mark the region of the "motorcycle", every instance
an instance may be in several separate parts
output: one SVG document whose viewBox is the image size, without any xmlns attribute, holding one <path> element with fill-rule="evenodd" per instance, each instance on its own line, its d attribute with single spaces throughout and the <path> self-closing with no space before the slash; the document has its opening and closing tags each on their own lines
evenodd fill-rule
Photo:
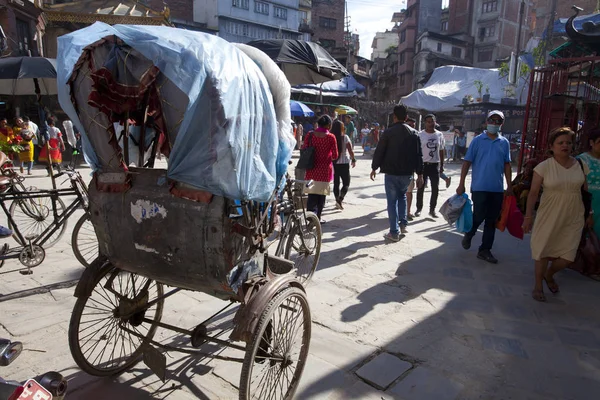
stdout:
<svg viewBox="0 0 600 400">
<path fill-rule="evenodd" d="M 28 380 L 22 383 L 14 381 L 6 381 L 0 377 L 0 400 L 64 400 L 67 389 L 67 382 L 62 375 L 57 372 L 51 371 L 44 374 Z M 0 367 L 8 366 L 20 355 L 23 349 L 22 343 L 0 338 Z"/>
</svg>

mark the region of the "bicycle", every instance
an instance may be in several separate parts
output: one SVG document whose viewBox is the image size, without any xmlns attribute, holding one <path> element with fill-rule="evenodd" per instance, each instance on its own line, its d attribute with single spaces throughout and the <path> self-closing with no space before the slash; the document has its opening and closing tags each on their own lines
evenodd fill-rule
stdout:
<svg viewBox="0 0 600 400">
<path fill-rule="evenodd" d="M 79 260 L 82 253 L 79 248 L 79 243 L 82 239 L 80 232 L 87 216 L 87 210 L 89 206 L 87 187 L 78 172 L 69 168 L 54 176 L 55 179 L 67 174 L 71 183 L 71 187 L 46 190 L 42 190 L 32 187 L 26 188 L 23 183 L 24 178 L 9 168 L 8 158 L 0 152 L 0 205 L 8 219 L 8 227 L 13 230 L 13 237 L 20 246 L 15 248 L 9 248 L 6 243 L 0 252 L 0 267 L 2 267 L 6 259 L 18 259 L 24 266 L 28 267 L 27 274 L 31 273 L 30 269 L 41 264 L 45 258 L 45 249 L 55 244 L 64 234 L 68 219 L 77 209 L 83 208 L 86 212 L 77 223 L 73 235 L 73 247 L 75 255 Z M 74 200 L 66 207 L 61 197 L 75 196 Z M 7 208 L 7 203 L 12 201 L 11 205 Z"/>
<path fill-rule="evenodd" d="M 302 203 L 302 190 L 304 186 L 311 187 L 314 181 L 295 180 L 287 177 L 284 192 L 287 197 L 277 204 L 278 214 L 283 221 L 283 226 L 278 236 L 279 240 L 275 252 L 275 256 L 284 258 L 294 263 L 298 279 L 303 285 L 307 285 L 314 273 L 320 256 L 322 230 L 319 219 L 315 213 L 306 210 Z"/>
</svg>

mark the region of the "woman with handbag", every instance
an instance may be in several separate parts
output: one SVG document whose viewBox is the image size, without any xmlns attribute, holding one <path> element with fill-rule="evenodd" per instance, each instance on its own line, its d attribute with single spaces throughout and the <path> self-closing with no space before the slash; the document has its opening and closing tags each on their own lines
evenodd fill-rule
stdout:
<svg viewBox="0 0 600 400">
<path fill-rule="evenodd" d="M 526 213 L 522 229 L 526 234 L 533 228 L 531 239 L 532 258 L 535 262 L 535 285 L 531 295 L 536 301 L 547 301 L 543 291 L 543 280 L 552 293 L 559 293 L 559 287 L 554 279 L 555 273 L 569 266 L 575 259 L 585 221 L 585 208 L 582 193 L 582 187 L 587 190 L 586 176 L 589 171 L 587 165 L 581 164 L 572 156 L 574 135 L 573 131 L 568 126 L 552 130 L 549 139 L 551 157 L 537 165 L 534 170 L 533 179 L 527 201 Z M 533 211 L 542 186 L 543 191 L 534 225 L 533 220 Z"/>
<path fill-rule="evenodd" d="M 315 212 L 322 224 L 326 222 L 320 218 L 325 204 L 326 196 L 330 194 L 330 183 L 333 178 L 333 160 L 338 159 L 338 150 L 335 136 L 329 132 L 332 124 L 332 119 L 327 115 L 322 115 L 317 122 L 318 127 L 313 131 L 308 133 L 303 144 L 303 150 L 307 150 L 309 147 L 313 147 L 313 163 L 312 168 L 306 168 L 305 180 L 314 180 L 313 186 L 304 190 L 308 194 L 307 205 L 307 210 Z"/>
</svg>

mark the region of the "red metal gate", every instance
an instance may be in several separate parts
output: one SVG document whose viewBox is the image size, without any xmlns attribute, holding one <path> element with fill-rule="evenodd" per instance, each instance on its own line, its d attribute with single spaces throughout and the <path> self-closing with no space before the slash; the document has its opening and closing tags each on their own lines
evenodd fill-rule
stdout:
<svg viewBox="0 0 600 400">
<path fill-rule="evenodd" d="M 535 159 L 539 162 L 546 158 L 546 154 L 548 147 L 548 135 L 551 130 L 558 127 L 567 126 L 577 133 L 576 140 L 576 151 L 583 151 L 587 142 L 587 133 L 599 125 L 600 117 L 599 107 L 600 103 L 600 57 L 581 57 L 551 60 L 548 65 L 533 70 L 530 77 L 530 87 L 526 111 L 519 161 L 519 172 L 525 160 Z"/>
</svg>

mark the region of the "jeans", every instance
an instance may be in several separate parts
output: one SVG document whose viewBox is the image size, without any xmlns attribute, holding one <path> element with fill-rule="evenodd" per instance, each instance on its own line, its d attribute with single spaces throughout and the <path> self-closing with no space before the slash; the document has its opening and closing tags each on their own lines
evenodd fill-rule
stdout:
<svg viewBox="0 0 600 400">
<path fill-rule="evenodd" d="M 424 163 L 423 176 L 424 182 L 429 178 L 431 182 L 431 190 L 430 207 L 430 211 L 435 211 L 439 190 L 439 163 Z M 423 207 L 423 200 L 425 185 L 422 185 L 417 192 L 417 211 L 421 211 Z"/>
<path fill-rule="evenodd" d="M 398 234 L 399 230 L 398 221 L 402 227 L 408 225 L 407 216 L 406 191 L 413 177 L 410 175 L 403 176 L 386 174 L 384 182 L 387 201 L 387 207 L 390 229 L 390 233 L 394 234 Z"/>
<path fill-rule="evenodd" d="M 315 213 L 318 217 L 320 219 L 326 200 L 326 196 L 317 194 L 308 194 L 307 203 L 307 211 L 311 211 Z"/>
<path fill-rule="evenodd" d="M 346 196 L 350 183 L 350 164 L 334 164 L 334 186 L 333 191 L 336 201 L 342 202 Z M 340 179 L 342 183 L 341 193 L 340 191 Z"/>
<path fill-rule="evenodd" d="M 491 192 L 475 191 L 472 192 L 473 212 L 473 226 L 471 230 L 468 234 L 471 238 L 475 235 L 482 222 L 486 222 L 484 224 L 482 243 L 478 251 L 491 250 L 493 245 L 496 227 L 496 223 L 501 213 L 504 196 L 503 192 Z"/>
</svg>

